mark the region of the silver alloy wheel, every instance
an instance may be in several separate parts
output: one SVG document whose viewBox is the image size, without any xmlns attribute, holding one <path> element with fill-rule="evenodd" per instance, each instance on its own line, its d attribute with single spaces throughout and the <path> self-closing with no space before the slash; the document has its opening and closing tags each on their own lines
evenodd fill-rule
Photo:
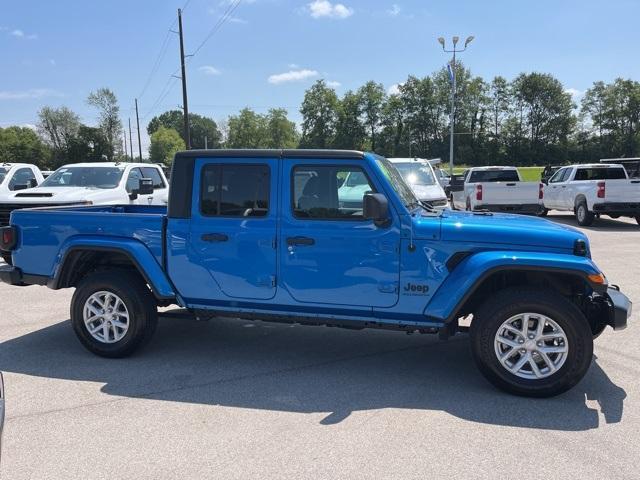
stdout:
<svg viewBox="0 0 640 480">
<path fill-rule="evenodd" d="M 106 291 L 100 291 L 91 295 L 85 303 L 83 310 L 83 318 L 85 326 L 92 337 L 102 343 L 115 343 L 121 340 L 126 334 L 129 328 L 129 313 L 125 304 L 116 294 Z"/>
<path fill-rule="evenodd" d="M 528 379 L 542 379 L 552 375 L 563 366 L 567 358 L 569 347 L 567 337 L 564 331 L 555 321 L 548 317 L 537 313 L 521 313 L 506 320 L 498 329 L 495 336 L 494 345 L 496 355 L 501 365 L 509 372 L 521 378 Z"/>
<path fill-rule="evenodd" d="M 586 218 L 586 207 L 582 204 L 581 203 L 578 207 L 577 211 L 578 219 L 580 222 L 584 222 Z"/>
</svg>

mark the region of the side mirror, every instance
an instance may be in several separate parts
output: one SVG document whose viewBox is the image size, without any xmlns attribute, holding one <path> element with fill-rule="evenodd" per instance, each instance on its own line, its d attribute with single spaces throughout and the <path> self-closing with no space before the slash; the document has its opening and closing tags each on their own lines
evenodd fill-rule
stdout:
<svg viewBox="0 0 640 480">
<path fill-rule="evenodd" d="M 33 178 L 29 180 L 29 188 L 34 188 L 38 186 L 38 182 L 37 179 Z"/>
<path fill-rule="evenodd" d="M 141 178 L 139 181 L 139 185 L 137 191 L 138 195 L 145 195 L 152 194 L 154 191 L 153 180 L 150 178 Z"/>
<path fill-rule="evenodd" d="M 388 201 L 384 195 L 379 193 L 368 193 L 363 196 L 363 218 L 373 220 L 376 226 L 385 227 L 390 224 Z"/>
<path fill-rule="evenodd" d="M 449 191 L 452 192 L 456 192 L 463 191 L 464 189 L 464 177 L 461 175 L 455 175 L 451 177 L 451 178 L 449 186 Z"/>
<path fill-rule="evenodd" d="M 546 185 L 548 185 L 549 181 L 549 179 L 547 178 L 545 178 L 541 180 L 542 183 Z"/>
</svg>

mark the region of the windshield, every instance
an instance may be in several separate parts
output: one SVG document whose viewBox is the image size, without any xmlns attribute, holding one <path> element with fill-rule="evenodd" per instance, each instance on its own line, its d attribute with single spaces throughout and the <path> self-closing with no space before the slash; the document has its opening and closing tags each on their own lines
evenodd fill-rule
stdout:
<svg viewBox="0 0 640 480">
<path fill-rule="evenodd" d="M 4 168 L 0 168 L 0 184 L 2 184 L 4 180 L 5 179 L 8 172 L 8 170 Z"/>
<path fill-rule="evenodd" d="M 91 188 L 110 189 L 115 188 L 119 185 L 124 169 L 115 167 L 62 167 L 49 176 L 40 186 L 43 187 L 82 187 Z"/>
<path fill-rule="evenodd" d="M 413 192 L 394 165 L 386 159 L 381 157 L 377 157 L 376 161 L 379 167 L 395 191 L 399 196 L 404 205 L 408 207 L 414 206 L 418 204 L 418 201 Z"/>
<path fill-rule="evenodd" d="M 410 185 L 417 185 L 424 186 L 433 185 L 436 183 L 430 167 L 419 164 L 415 163 L 397 163 L 393 164 L 401 174 L 405 181 Z"/>
<path fill-rule="evenodd" d="M 484 182 L 518 182 L 520 179 L 517 170 L 476 170 L 471 173 L 469 183 Z"/>
</svg>

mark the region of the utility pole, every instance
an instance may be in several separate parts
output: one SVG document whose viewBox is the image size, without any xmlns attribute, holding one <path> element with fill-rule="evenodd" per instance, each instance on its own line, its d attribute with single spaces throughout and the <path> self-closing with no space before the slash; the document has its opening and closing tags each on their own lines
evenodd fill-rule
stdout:
<svg viewBox="0 0 640 480">
<path fill-rule="evenodd" d="M 142 162 L 142 156 L 141 141 L 140 130 L 139 121 L 138 108 L 137 99 L 136 97 L 135 102 L 136 117 L 137 127 L 137 131 L 139 150 L 139 161 Z"/>
<path fill-rule="evenodd" d="M 450 175 L 453 175 L 454 153 L 454 138 L 455 116 L 456 79 L 456 53 L 464 52 L 469 44 L 473 41 L 474 36 L 467 37 L 463 49 L 456 49 L 456 46 L 459 40 L 458 36 L 452 36 L 453 49 L 448 51 L 445 47 L 445 41 L 443 37 L 439 37 L 438 40 L 442 47 L 444 52 L 453 53 L 453 57 L 450 66 L 451 95 L 450 118 L 450 135 L 449 158 L 449 171 Z"/>
<path fill-rule="evenodd" d="M 134 158 L 133 157 L 133 146 L 132 137 L 131 124 L 130 117 L 128 118 L 129 136 L 129 144 L 131 160 L 133 163 Z"/>
<path fill-rule="evenodd" d="M 182 15 L 181 9 L 178 9 L 178 20 L 179 28 L 180 50 L 181 72 L 183 99 L 184 127 L 184 135 L 186 148 L 187 150 L 191 149 L 190 132 L 189 125 L 188 102 L 187 97 L 186 74 L 185 61 L 183 36 Z"/>
<path fill-rule="evenodd" d="M 204 148 L 205 150 L 208 149 L 208 143 L 207 136 L 205 136 L 204 139 Z"/>
<path fill-rule="evenodd" d="M 123 128 L 124 149 L 124 152 L 125 160 L 128 154 L 127 141 L 126 132 Z"/>
</svg>

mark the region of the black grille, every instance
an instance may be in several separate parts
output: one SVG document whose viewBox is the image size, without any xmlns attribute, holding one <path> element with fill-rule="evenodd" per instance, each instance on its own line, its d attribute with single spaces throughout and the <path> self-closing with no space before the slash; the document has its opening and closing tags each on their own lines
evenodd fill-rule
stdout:
<svg viewBox="0 0 640 480">
<path fill-rule="evenodd" d="M 0 226 L 8 226 L 10 218 L 11 213 L 15 210 L 27 208 L 60 206 L 59 205 L 48 203 L 39 204 L 35 203 L 23 204 L 5 204 L 0 204 Z"/>
</svg>

